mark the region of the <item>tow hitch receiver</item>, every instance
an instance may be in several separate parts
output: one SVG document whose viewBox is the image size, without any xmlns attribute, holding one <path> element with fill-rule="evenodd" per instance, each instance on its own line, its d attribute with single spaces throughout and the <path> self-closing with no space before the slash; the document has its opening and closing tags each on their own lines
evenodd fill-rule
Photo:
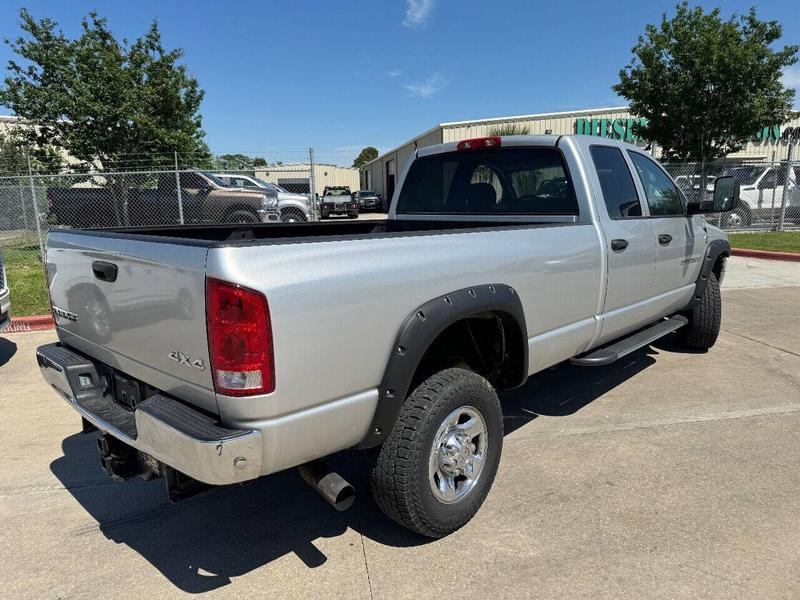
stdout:
<svg viewBox="0 0 800 600">
<path fill-rule="evenodd" d="M 163 477 L 165 481 L 168 496 L 170 501 L 174 503 L 188 498 L 208 490 L 214 486 L 200 482 L 171 467 L 160 462 L 151 456 L 130 446 L 110 435 L 103 433 L 97 437 L 97 443 L 102 470 L 115 481 L 124 481 L 138 475 L 143 479 L 148 480 Z"/>
<path fill-rule="evenodd" d="M 101 432 L 97 439 L 97 444 L 100 457 L 101 468 L 115 481 L 124 481 L 138 475 L 147 480 L 153 479 L 160 476 L 161 465 L 157 460 L 145 453 L 141 452 L 110 435 Z"/>
</svg>

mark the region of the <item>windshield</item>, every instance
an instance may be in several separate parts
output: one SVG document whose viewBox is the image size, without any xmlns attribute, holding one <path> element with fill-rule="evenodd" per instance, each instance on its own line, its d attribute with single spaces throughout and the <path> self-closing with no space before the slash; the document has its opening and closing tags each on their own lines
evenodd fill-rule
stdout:
<svg viewBox="0 0 800 600">
<path fill-rule="evenodd" d="M 764 166 L 745 166 L 729 169 L 727 169 L 724 174 L 726 175 L 733 176 L 740 185 L 753 185 L 764 171 Z"/>
<path fill-rule="evenodd" d="M 343 189 L 329 189 L 325 194 L 325 195 L 334 196 L 349 196 L 350 194 L 349 190 Z"/>
<path fill-rule="evenodd" d="M 376 196 L 376 193 L 372 191 L 361 191 L 359 193 L 361 197 L 372 197 Z"/>
<path fill-rule="evenodd" d="M 253 178 L 260 187 L 267 189 L 273 192 L 290 193 L 284 188 L 274 183 L 263 181 L 265 180 L 255 177 Z"/>
</svg>

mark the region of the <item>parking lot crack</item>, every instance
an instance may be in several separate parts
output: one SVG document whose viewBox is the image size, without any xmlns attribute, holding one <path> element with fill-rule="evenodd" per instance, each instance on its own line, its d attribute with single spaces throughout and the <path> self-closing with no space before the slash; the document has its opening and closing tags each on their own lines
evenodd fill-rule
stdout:
<svg viewBox="0 0 800 600">
<path fill-rule="evenodd" d="M 800 353 L 777 346 L 772 345 L 761 340 L 756 339 L 740 333 L 732 331 L 728 329 L 723 329 L 725 332 L 735 336 L 740 337 L 759 344 L 772 349 L 798 357 L 800 357 Z"/>
</svg>

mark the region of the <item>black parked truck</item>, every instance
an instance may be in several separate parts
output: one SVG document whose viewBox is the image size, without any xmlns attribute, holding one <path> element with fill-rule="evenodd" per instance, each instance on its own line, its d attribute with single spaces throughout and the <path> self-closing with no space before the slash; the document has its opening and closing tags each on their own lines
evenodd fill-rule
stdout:
<svg viewBox="0 0 800 600">
<path fill-rule="evenodd" d="M 47 192 L 51 224 L 75 228 L 171 224 L 234 223 L 253 223 L 278 221 L 276 199 L 263 192 L 229 187 L 213 174 L 194 171 L 180 172 L 180 195 L 178 191 L 176 173 L 104 175 L 93 176 L 93 181 L 101 180 L 102 185 L 90 187 L 48 187 Z"/>
<path fill-rule="evenodd" d="M 357 219 L 359 214 L 359 206 L 358 201 L 354 199 L 349 186 L 325 186 L 320 204 L 320 215 L 321 219 L 326 219 L 332 215 L 346 215 L 351 219 Z"/>
</svg>

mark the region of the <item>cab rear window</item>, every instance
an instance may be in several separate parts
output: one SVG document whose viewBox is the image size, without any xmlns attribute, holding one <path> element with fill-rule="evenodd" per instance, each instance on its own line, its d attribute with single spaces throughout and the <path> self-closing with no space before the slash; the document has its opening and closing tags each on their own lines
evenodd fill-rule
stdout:
<svg viewBox="0 0 800 600">
<path fill-rule="evenodd" d="M 438 154 L 417 159 L 412 165 L 402 187 L 396 210 L 397 214 L 536 215 L 577 215 L 579 209 L 561 152 L 553 148 L 500 148 Z"/>
</svg>

